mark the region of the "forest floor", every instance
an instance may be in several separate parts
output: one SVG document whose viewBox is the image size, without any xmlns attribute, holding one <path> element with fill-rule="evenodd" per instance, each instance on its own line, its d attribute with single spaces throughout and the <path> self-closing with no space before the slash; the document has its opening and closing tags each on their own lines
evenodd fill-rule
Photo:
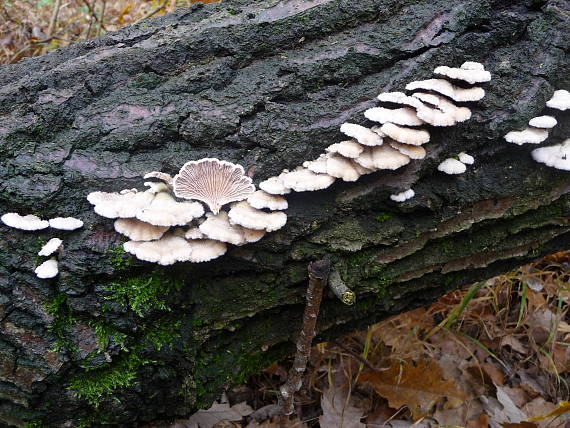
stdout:
<svg viewBox="0 0 570 428">
<path fill-rule="evenodd" d="M 313 347 L 308 371 L 297 399 L 296 416 L 284 423 L 276 414 L 278 389 L 286 380 L 291 361 L 277 362 L 244 384 L 230 390 L 209 409 L 200 411 L 190 418 L 169 424 L 172 428 L 195 427 L 238 427 L 319 426 L 323 428 L 430 427 L 533 427 L 550 428 L 570 426 L 568 397 L 570 392 L 570 318 L 568 302 L 570 295 L 570 251 L 555 254 L 511 272 L 448 294 L 427 308 L 419 308 L 393 317 L 330 343 L 320 343 Z"/>
<path fill-rule="evenodd" d="M 277 362 L 244 384 L 231 389 L 209 409 L 200 411 L 188 419 L 150 425 L 146 427 L 235 427 L 320 426 L 324 428 L 405 427 L 457 426 L 466 427 L 570 427 L 567 417 L 570 405 L 565 399 L 570 396 L 570 319 L 568 301 L 570 294 L 570 252 L 561 252 L 512 272 L 446 295 L 430 306 L 398 315 L 331 343 L 320 343 L 313 348 L 303 387 L 297 399 L 296 417 L 285 420 L 276 416 L 278 389 L 285 382 L 291 361 Z M 151 16 L 166 13 L 177 7 L 188 6 L 198 0 L 7 0 L 0 4 L 0 64 L 14 63 L 25 57 L 40 55 L 62 46 L 112 31 Z M 206 3 L 217 0 L 200 0 Z"/>
</svg>

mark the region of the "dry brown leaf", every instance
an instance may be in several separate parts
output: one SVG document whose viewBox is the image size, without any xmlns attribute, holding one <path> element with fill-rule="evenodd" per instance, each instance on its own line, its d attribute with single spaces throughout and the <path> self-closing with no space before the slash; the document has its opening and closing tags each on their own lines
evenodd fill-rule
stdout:
<svg viewBox="0 0 570 428">
<path fill-rule="evenodd" d="M 352 405 L 351 402 L 348 389 L 325 389 L 321 399 L 321 407 L 324 414 L 318 418 L 321 428 L 364 428 L 367 426 L 360 421 L 364 416 L 363 410 Z"/>
<path fill-rule="evenodd" d="M 253 413 L 253 409 L 244 402 L 231 406 L 226 402 L 219 403 L 214 402 L 210 408 L 205 410 L 200 410 L 185 420 L 176 420 L 169 428 L 212 428 L 217 424 L 224 420 L 231 421 L 241 421 L 243 417 Z"/>
<path fill-rule="evenodd" d="M 488 428 L 489 424 L 489 418 L 487 414 L 483 413 L 482 413 L 476 418 L 472 419 L 468 421 L 466 427 L 469 428 Z"/>
<path fill-rule="evenodd" d="M 481 364 L 482 369 L 489 377 L 492 381 L 494 385 L 501 386 L 504 384 L 504 380 L 505 376 L 502 369 L 498 367 L 498 366 L 491 362 L 488 362 Z"/>
<path fill-rule="evenodd" d="M 541 397 L 539 397 L 531 402 L 526 404 L 524 408 L 526 413 L 530 416 L 526 421 L 533 422 L 538 422 L 539 427 L 548 427 L 553 428 L 559 425 L 563 425 L 565 421 L 561 419 L 554 421 L 551 419 L 564 414 L 570 412 L 570 402 L 564 401 L 560 402 L 558 406 L 550 402 L 548 402 Z"/>
<path fill-rule="evenodd" d="M 407 406 L 410 410 L 415 420 L 427 415 L 429 410 L 439 401 L 446 399 L 446 408 L 457 407 L 465 401 L 465 393 L 452 382 L 443 380 L 443 374 L 437 363 L 432 360 L 427 361 L 421 360 L 415 365 L 410 362 L 401 365 L 397 362 L 393 363 L 387 371 L 367 372 L 360 376 L 359 383 L 369 382 L 372 386 L 376 393 L 387 399 L 391 407 L 396 408 Z"/>
<path fill-rule="evenodd" d="M 502 338 L 500 343 L 500 347 L 509 346 L 515 351 L 521 354 L 526 355 L 527 355 L 529 351 L 526 346 L 523 345 L 521 341 L 518 340 L 515 336 L 511 335 L 507 335 Z"/>
<path fill-rule="evenodd" d="M 525 422 L 522 422 L 518 423 L 501 423 L 501 426 L 505 428 L 537 428 L 537 425 L 533 423 Z"/>
</svg>

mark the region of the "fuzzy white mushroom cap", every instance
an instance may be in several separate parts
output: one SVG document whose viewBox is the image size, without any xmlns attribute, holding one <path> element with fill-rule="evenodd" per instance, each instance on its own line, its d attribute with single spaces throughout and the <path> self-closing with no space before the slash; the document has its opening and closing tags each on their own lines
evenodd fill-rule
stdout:
<svg viewBox="0 0 570 428">
<path fill-rule="evenodd" d="M 478 62 L 468 61 L 467 61 L 463 63 L 460 68 L 467 70 L 484 70 L 484 65 Z"/>
<path fill-rule="evenodd" d="M 469 119 L 471 116 L 471 110 L 465 107 L 458 107 L 443 97 L 429 94 L 420 93 L 416 93 L 411 96 L 420 97 L 424 99 L 430 99 L 430 103 L 437 107 L 432 107 L 425 105 L 417 108 L 417 115 L 424 121 L 434 126 L 453 126 L 458 122 L 462 122 Z"/>
<path fill-rule="evenodd" d="M 119 194 L 122 195 L 129 193 L 137 193 L 139 189 L 133 188 L 129 189 L 124 189 L 119 191 Z"/>
<path fill-rule="evenodd" d="M 369 171 L 358 164 L 353 162 L 349 159 L 343 157 L 339 155 L 334 155 L 327 159 L 327 164 L 326 173 L 331 176 L 336 178 L 340 178 L 344 181 L 351 182 L 357 181 L 359 177 L 371 171 Z"/>
<path fill-rule="evenodd" d="M 543 128 L 548 129 L 552 128 L 556 126 L 558 122 L 557 121 L 553 116 L 543 115 L 545 116 L 541 116 L 533 118 L 529 121 L 529 125 L 536 128 Z"/>
<path fill-rule="evenodd" d="M 364 112 L 364 116 L 371 121 L 378 122 L 383 124 L 389 122 L 400 125 L 405 125 L 414 126 L 421 125 L 425 122 L 418 117 L 415 110 L 407 107 L 396 109 L 389 109 L 381 107 L 375 107 L 369 109 Z"/>
<path fill-rule="evenodd" d="M 470 165 L 474 163 L 475 161 L 475 159 L 470 155 L 464 152 L 462 152 L 458 154 L 459 161 L 467 165 Z"/>
<path fill-rule="evenodd" d="M 321 154 L 316 160 L 303 162 L 302 166 L 315 173 L 320 174 L 327 174 L 327 161 L 332 155 L 330 152 L 325 154 Z"/>
<path fill-rule="evenodd" d="M 551 108 L 552 108 L 564 111 L 570 108 L 570 92 L 566 90 L 558 90 L 554 92 L 554 93 L 551 99 L 547 101 L 546 105 Z"/>
<path fill-rule="evenodd" d="M 155 171 L 151 171 L 153 172 L 146 173 L 143 177 L 143 179 L 155 178 L 161 180 L 169 186 L 172 186 L 172 182 L 173 180 L 172 176 L 166 173 Z"/>
<path fill-rule="evenodd" d="M 223 255 L 227 252 L 227 245 L 223 242 L 212 240 L 205 239 L 203 240 L 189 240 L 188 243 L 192 250 L 191 256 L 189 260 L 190 262 L 197 263 L 206 262 L 217 258 Z"/>
<path fill-rule="evenodd" d="M 198 202 L 177 202 L 169 193 L 163 192 L 159 192 L 154 198 L 149 206 L 137 212 L 136 217 L 137 219 L 151 224 L 157 226 L 178 226 L 185 225 L 190 222 L 195 218 L 202 216 L 204 213 L 204 207 Z"/>
<path fill-rule="evenodd" d="M 59 250 L 63 242 L 61 239 L 57 238 L 52 238 L 44 245 L 38 253 L 38 256 L 49 256 Z"/>
<path fill-rule="evenodd" d="M 71 231 L 83 227 L 84 223 L 80 220 L 72 217 L 55 217 L 57 218 L 50 219 L 49 222 L 50 227 L 55 229 Z"/>
<path fill-rule="evenodd" d="M 343 123 L 340 128 L 341 132 L 350 137 L 354 138 L 361 144 L 367 146 L 377 146 L 382 145 L 383 141 L 379 135 L 368 128 L 357 124 L 349 123 Z"/>
<path fill-rule="evenodd" d="M 290 172 L 286 172 L 279 174 L 284 186 L 296 192 L 311 191 L 321 190 L 327 188 L 334 183 L 335 178 L 326 174 L 317 174 L 303 167 L 299 167 Z"/>
<path fill-rule="evenodd" d="M 487 82 L 491 80 L 491 75 L 489 71 L 478 69 L 454 68 L 446 66 L 440 66 L 434 69 L 434 73 L 445 76 L 452 79 L 461 80 L 467 82 L 471 84 Z"/>
<path fill-rule="evenodd" d="M 199 227 L 192 227 L 186 231 L 184 235 L 185 238 L 194 240 L 195 239 L 204 239 L 206 236 L 200 231 Z"/>
<path fill-rule="evenodd" d="M 436 106 L 438 106 L 440 102 L 440 97 L 433 94 L 426 93 L 420 92 L 416 92 L 411 95 L 411 96 L 415 98 L 417 98 L 423 102 Z"/>
<path fill-rule="evenodd" d="M 90 203 L 94 205 L 94 211 L 101 216 L 108 218 L 131 218 L 135 217 L 138 211 L 149 206 L 155 195 L 149 192 L 136 192 L 130 191 L 124 194 L 101 192 L 98 191 L 88 194 L 87 199 Z"/>
<path fill-rule="evenodd" d="M 281 228 L 286 224 L 287 218 L 286 214 L 280 211 L 268 213 L 254 208 L 246 202 L 244 201 L 233 204 L 228 214 L 230 223 L 235 225 L 239 225 L 248 229 L 263 230 L 270 232 L 275 231 Z"/>
<path fill-rule="evenodd" d="M 230 202 L 244 200 L 256 190 L 250 177 L 246 176 L 242 166 L 214 158 L 205 158 L 197 161 L 190 161 L 185 163 L 173 180 L 173 189 L 176 196 L 181 198 L 201 201 L 207 204 L 211 211 L 215 214 L 219 212 L 222 206 Z"/>
<path fill-rule="evenodd" d="M 466 165 L 458 160 L 452 158 L 448 158 L 438 165 L 437 169 L 442 172 L 452 175 L 465 173 L 466 169 Z"/>
<path fill-rule="evenodd" d="M 477 87 L 468 88 L 466 89 L 458 87 L 443 79 L 429 79 L 427 80 L 410 82 L 410 83 L 406 85 L 406 90 L 414 91 L 418 89 L 431 90 L 446 96 L 458 102 L 475 101 L 481 100 L 485 95 L 484 89 Z"/>
<path fill-rule="evenodd" d="M 235 245 L 240 245 L 246 242 L 243 232 L 243 228 L 238 225 L 230 225 L 228 213 L 221 211 L 216 215 L 209 213 L 206 214 L 207 220 L 200 225 L 199 229 L 207 238 L 218 241 L 229 243 Z"/>
<path fill-rule="evenodd" d="M 429 142 L 430 138 L 429 132 L 425 130 L 419 130 L 401 127 L 392 123 L 385 123 L 381 128 L 382 132 L 383 132 L 392 139 L 402 143 L 416 145 L 421 145 Z"/>
<path fill-rule="evenodd" d="M 410 106 L 416 108 L 420 107 L 423 104 L 418 99 L 408 96 L 402 92 L 386 92 L 378 95 L 377 99 L 382 102 L 385 102 Z"/>
<path fill-rule="evenodd" d="M 552 146 L 548 146 L 535 149 L 531 152 L 532 157 L 535 161 L 560 170 L 570 171 L 570 138 L 560 144 Z"/>
<path fill-rule="evenodd" d="M 38 217 L 34 215 L 28 215 L 22 216 L 16 213 L 6 213 L 0 217 L 0 220 L 7 226 L 18 229 L 23 230 L 30 231 L 46 229 L 49 225 L 49 222 L 45 220 L 42 220 Z"/>
<path fill-rule="evenodd" d="M 114 227 L 117 232 L 122 234 L 134 241 L 148 241 L 160 239 L 169 228 L 169 226 L 158 226 L 147 223 L 134 218 L 128 218 L 126 219 L 120 218 L 114 221 Z"/>
<path fill-rule="evenodd" d="M 400 193 L 391 195 L 390 198 L 392 201 L 399 202 L 403 202 L 414 197 L 415 193 L 413 189 L 409 189 L 405 191 Z"/>
<path fill-rule="evenodd" d="M 356 158 L 361 154 L 364 149 L 364 147 L 355 140 L 347 140 L 335 143 L 329 146 L 324 150 L 329 153 L 337 153 L 347 158 Z"/>
<path fill-rule="evenodd" d="M 291 189 L 285 187 L 281 178 L 277 176 L 278 177 L 271 177 L 267 180 L 263 181 L 259 184 L 259 188 L 263 190 L 268 193 L 275 195 L 282 195 L 290 193 Z"/>
<path fill-rule="evenodd" d="M 54 257 L 42 263 L 37 267 L 36 267 L 34 271 L 37 277 L 41 279 L 46 279 L 53 278 L 59 274 L 58 266 L 58 262 Z"/>
<path fill-rule="evenodd" d="M 397 142 L 398 141 L 389 140 L 389 145 L 393 148 L 397 150 L 401 153 L 415 160 L 420 159 L 424 159 L 426 155 L 426 150 L 422 146 L 418 146 L 401 143 Z"/>
<path fill-rule="evenodd" d="M 287 200 L 283 197 L 278 195 L 273 195 L 266 192 L 262 190 L 258 190 L 248 197 L 247 202 L 253 207 L 259 209 L 263 209 L 265 208 L 273 211 L 278 210 L 284 210 L 288 208 L 288 204 Z"/>
<path fill-rule="evenodd" d="M 409 163 L 410 159 L 409 157 L 392 148 L 390 145 L 383 145 L 383 146 L 367 148 L 357 159 L 353 160 L 363 167 L 370 170 L 395 170 Z"/>
<path fill-rule="evenodd" d="M 188 241 L 181 237 L 169 234 L 163 236 L 160 240 L 146 241 L 129 241 L 124 243 L 123 247 L 125 251 L 133 255 L 140 260 L 156 263 L 163 265 L 170 265 L 180 261 L 188 261 L 191 259 L 192 247 Z"/>
<path fill-rule="evenodd" d="M 539 144 L 547 139 L 549 135 L 548 131 L 543 129 L 531 128 L 527 128 L 522 131 L 512 131 L 506 134 L 504 137 L 507 142 L 519 145 L 528 144 Z"/>
</svg>

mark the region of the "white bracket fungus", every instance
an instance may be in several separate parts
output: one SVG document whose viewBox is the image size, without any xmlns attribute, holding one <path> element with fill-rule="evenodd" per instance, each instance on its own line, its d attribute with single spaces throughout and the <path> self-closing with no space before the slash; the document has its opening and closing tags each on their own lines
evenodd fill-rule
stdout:
<svg viewBox="0 0 570 428">
<path fill-rule="evenodd" d="M 448 158 L 439 164 L 437 168 L 438 170 L 447 174 L 453 175 L 465 173 L 466 169 L 466 165 L 458 160 L 453 158 Z"/>
<path fill-rule="evenodd" d="M 417 160 L 425 158 L 426 154 L 426 150 L 422 146 L 418 146 L 406 144 L 391 140 L 387 141 L 391 147 L 397 150 L 404 155 L 408 156 L 410 159 Z"/>
<path fill-rule="evenodd" d="M 169 186 L 171 187 L 172 185 L 173 179 L 171 175 L 166 173 L 155 171 L 151 171 L 153 172 L 146 173 L 143 177 L 144 179 L 155 178 L 161 180 Z"/>
<path fill-rule="evenodd" d="M 246 235 L 246 228 L 235 224 L 230 224 L 228 213 L 221 211 L 217 216 L 210 213 L 207 214 L 208 219 L 199 226 L 199 230 L 208 238 L 212 240 L 229 243 L 235 245 L 242 245 L 251 242 L 256 242 L 264 236 L 265 230 L 261 230 L 249 229 Z"/>
<path fill-rule="evenodd" d="M 363 167 L 370 170 L 395 170 L 409 163 L 411 158 L 403 154 L 389 145 L 385 145 L 377 147 L 372 147 L 365 150 L 359 158 L 353 160 Z"/>
<path fill-rule="evenodd" d="M 188 241 L 184 238 L 172 235 L 165 235 L 158 240 L 150 241 L 129 241 L 124 243 L 123 247 L 125 251 L 134 255 L 140 260 L 157 263 L 161 265 L 170 265 L 178 262 L 189 261 L 191 257 L 192 247 Z"/>
<path fill-rule="evenodd" d="M 536 117 L 529 121 L 529 125 L 536 128 L 550 129 L 556 126 L 558 122 L 557 122 L 556 118 L 555 118 L 551 116 L 546 115 L 542 116 Z"/>
<path fill-rule="evenodd" d="M 408 96 L 404 93 L 400 92 L 386 92 L 378 95 L 377 98 L 379 101 L 410 106 L 416 108 L 422 107 L 422 103 L 418 99 Z"/>
<path fill-rule="evenodd" d="M 504 138 L 507 142 L 519 145 L 528 144 L 539 144 L 547 139 L 549 134 L 547 130 L 534 128 L 527 128 L 522 131 L 512 131 L 506 134 Z"/>
<path fill-rule="evenodd" d="M 324 150 L 329 153 L 337 153 L 346 158 L 352 159 L 357 157 L 361 154 L 364 149 L 364 147 L 355 140 L 346 140 L 330 145 Z"/>
<path fill-rule="evenodd" d="M 491 73 L 483 69 L 457 68 L 453 68 L 446 66 L 440 66 L 434 69 L 434 74 L 438 74 L 447 77 L 451 79 L 460 80 L 464 81 L 470 84 L 481 83 L 487 82 L 491 80 Z"/>
<path fill-rule="evenodd" d="M 130 191 L 121 194 L 96 191 L 91 193 L 87 196 L 87 200 L 94 205 L 95 212 L 100 215 L 107 218 L 133 218 L 140 210 L 149 206 L 155 196 L 152 192 L 136 192 Z"/>
<path fill-rule="evenodd" d="M 566 90 L 556 90 L 553 95 L 551 99 L 547 101 L 546 105 L 551 108 L 552 108 L 564 111 L 570 108 L 570 92 Z"/>
<path fill-rule="evenodd" d="M 42 220 L 38 217 L 34 215 L 28 215 L 22 216 L 16 213 L 6 213 L 0 217 L 0 220 L 6 225 L 13 228 L 23 230 L 30 231 L 41 230 L 45 229 L 49 227 L 49 222 L 45 220 Z"/>
<path fill-rule="evenodd" d="M 49 226 L 54 229 L 65 230 L 69 231 L 78 229 L 82 227 L 84 223 L 80 220 L 72 217 L 57 217 L 49 220 Z"/>
<path fill-rule="evenodd" d="M 207 158 L 196 161 L 190 161 L 183 165 L 180 171 L 173 179 L 173 187 L 175 195 L 180 198 L 198 200 L 206 203 L 214 214 L 218 214 L 222 206 L 228 203 L 245 199 L 256 190 L 250 177 L 246 177 L 243 167 L 226 161 L 221 161 L 215 158 Z"/>
<path fill-rule="evenodd" d="M 299 167 L 293 171 L 283 173 L 279 176 L 284 186 L 296 192 L 313 191 L 325 189 L 332 185 L 336 178 L 326 174 L 317 174 L 303 167 Z"/>
<path fill-rule="evenodd" d="M 244 201 L 233 204 L 228 214 L 230 223 L 236 225 L 236 224 L 248 229 L 263 230 L 270 232 L 275 231 L 283 227 L 286 223 L 287 219 L 287 215 L 280 211 L 268 213 L 254 208 L 246 202 Z"/>
<path fill-rule="evenodd" d="M 281 196 L 277 195 L 273 195 L 266 192 L 262 190 L 258 190 L 248 197 L 247 202 L 253 207 L 259 209 L 263 209 L 265 208 L 273 211 L 276 210 L 284 210 L 288 208 L 288 204 L 286 199 Z"/>
<path fill-rule="evenodd" d="M 148 241 L 160 239 L 169 228 L 169 226 L 156 226 L 134 218 L 122 218 L 115 220 L 114 227 L 117 232 L 122 234 L 134 241 Z"/>
<path fill-rule="evenodd" d="M 399 202 L 403 202 L 414 197 L 415 193 L 413 189 L 409 189 L 405 191 L 400 193 L 391 195 L 390 198 L 392 201 Z"/>
<path fill-rule="evenodd" d="M 343 123 L 340 128 L 341 132 L 350 137 L 354 138 L 361 144 L 367 146 L 378 146 L 383 144 L 383 140 L 379 135 L 368 128 L 357 124 L 349 123 Z"/>
<path fill-rule="evenodd" d="M 467 165 L 470 165 L 474 163 L 475 159 L 470 155 L 464 152 L 462 152 L 458 154 L 458 157 L 459 161 Z"/>
<path fill-rule="evenodd" d="M 560 170 L 570 171 L 570 139 L 567 139 L 559 145 L 548 146 L 535 149 L 531 152 L 531 156 L 535 161 Z"/>
<path fill-rule="evenodd" d="M 44 245 L 38 253 L 38 256 L 49 256 L 59 250 L 61 246 L 63 241 L 61 239 L 57 238 L 52 238 Z"/>
<path fill-rule="evenodd" d="M 430 138 L 429 132 L 425 130 L 419 130 L 401 127 L 392 123 L 386 123 L 380 128 L 386 135 L 395 140 L 402 143 L 414 145 L 421 145 L 429 142 Z"/>
<path fill-rule="evenodd" d="M 291 189 L 284 186 L 283 181 L 280 177 L 271 177 L 264 181 L 259 184 L 259 188 L 270 194 L 276 195 L 280 195 L 289 194 L 291 191 Z"/>
<path fill-rule="evenodd" d="M 410 108 L 405 107 L 397 109 L 389 109 L 381 107 L 375 107 L 369 109 L 364 112 L 364 116 L 369 120 L 383 124 L 389 122 L 399 125 L 417 126 L 425 123 L 418 117 L 415 110 Z"/>
<path fill-rule="evenodd" d="M 53 278 L 59 274 L 58 266 L 58 262 L 54 257 L 42 263 L 37 267 L 36 267 L 34 272 L 38 278 L 42 279 L 46 279 Z"/>
<path fill-rule="evenodd" d="M 159 192 L 154 198 L 148 207 L 142 209 L 136 213 L 136 218 L 141 221 L 157 226 L 180 226 L 185 225 L 190 222 L 195 218 L 202 216 L 204 213 L 204 207 L 198 202 L 177 202 L 169 193 L 163 192 Z"/>
<path fill-rule="evenodd" d="M 215 259 L 223 255 L 227 252 L 227 246 L 225 243 L 213 240 L 204 239 L 206 240 L 195 240 L 187 241 L 191 244 L 192 252 L 189 261 L 194 263 L 198 263 L 205 262 Z"/>
<path fill-rule="evenodd" d="M 429 79 L 427 80 L 410 82 L 410 83 L 406 85 L 406 89 L 411 91 L 419 89 L 430 90 L 437 92 L 450 98 L 457 102 L 478 101 L 482 99 L 485 95 L 484 89 L 477 87 L 468 88 L 466 89 L 458 87 L 443 79 Z"/>
</svg>

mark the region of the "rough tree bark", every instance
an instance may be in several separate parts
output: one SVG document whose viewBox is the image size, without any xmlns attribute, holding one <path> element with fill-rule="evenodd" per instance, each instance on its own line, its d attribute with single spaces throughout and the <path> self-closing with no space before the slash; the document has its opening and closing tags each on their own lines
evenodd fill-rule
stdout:
<svg viewBox="0 0 570 428">
<path fill-rule="evenodd" d="M 570 4 L 563 0 L 304 0 L 228 0 L 220 4 L 179 10 L 170 15 L 14 65 L 0 68 L 0 211 L 37 214 L 47 218 L 69 214 L 86 220 L 86 228 L 70 233 L 26 233 L 0 227 L 0 421 L 9 425 L 84 426 L 109 422 L 131 426 L 140 421 L 186 415 L 198 406 L 208 405 L 224 386 L 290 352 L 303 309 L 308 261 L 330 254 L 334 268 L 358 294 L 357 304 L 349 308 L 330 296 L 324 300 L 318 330 L 326 338 L 429 302 L 450 289 L 500 273 L 549 252 L 570 247 L 570 175 L 532 162 L 528 148 L 505 143 L 501 136 L 539 114 L 554 89 L 570 89 Z M 429 77 L 437 64 L 458 65 L 467 60 L 482 61 L 493 74 L 485 99 L 473 107 L 474 118 L 456 127 L 433 130 L 427 158 L 392 173 L 375 173 L 354 183 L 338 183 L 324 191 L 289 196 L 288 226 L 253 245 L 235 248 L 218 261 L 198 265 L 182 264 L 165 268 L 134 261 L 120 252 L 121 238 L 112 231 L 112 222 L 95 215 L 84 197 L 91 191 L 142 187 L 141 173 L 155 169 L 173 173 L 187 160 L 210 156 L 229 160 L 254 169 L 256 182 L 315 157 L 330 143 L 342 140 L 337 128 L 345 120 L 363 122 L 362 113 L 380 91 L 402 90 L 407 82 Z M 60 276 L 55 280 L 38 280 L 33 273 L 41 240 L 63 235 L 65 248 L 60 257 Z M 457 178 L 437 173 L 436 164 L 462 150 L 475 155 L 476 165 Z M 548 142 L 558 142 L 570 136 L 570 112 L 565 112 Z M 387 196 L 412 186 L 418 196 L 402 205 L 393 204 Z"/>
</svg>

